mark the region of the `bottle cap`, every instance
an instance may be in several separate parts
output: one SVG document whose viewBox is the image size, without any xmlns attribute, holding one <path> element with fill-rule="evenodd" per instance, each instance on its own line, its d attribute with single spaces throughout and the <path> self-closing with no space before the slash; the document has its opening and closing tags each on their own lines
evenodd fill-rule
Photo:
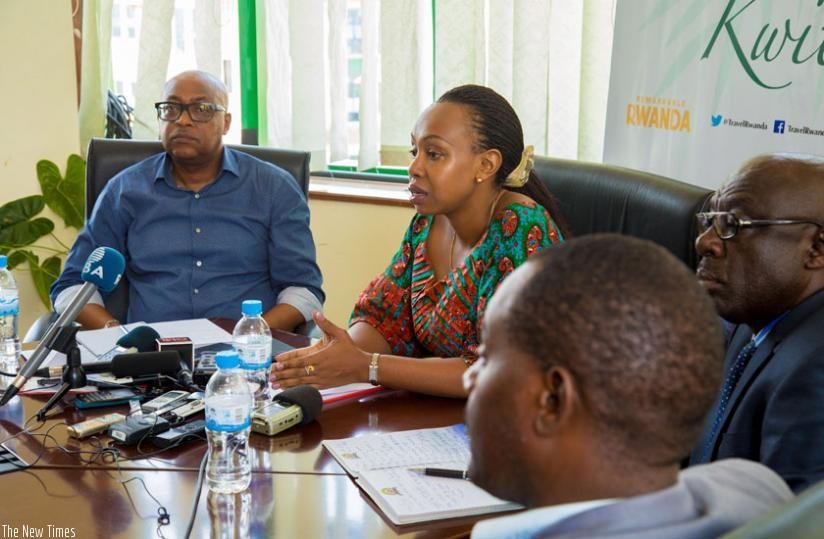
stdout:
<svg viewBox="0 0 824 539">
<path fill-rule="evenodd" d="M 239 356 L 236 351 L 220 351 L 215 356 L 215 360 L 216 364 L 219 369 L 228 369 L 235 368 L 239 367 L 241 361 Z"/>
<path fill-rule="evenodd" d="M 246 316 L 254 316 L 262 314 L 262 302 L 259 300 L 244 300 L 242 303 L 242 314 Z"/>
<path fill-rule="evenodd" d="M 7 256 L 5 255 L 0 255 L 0 269 L 3 269 L 7 267 Z"/>
</svg>

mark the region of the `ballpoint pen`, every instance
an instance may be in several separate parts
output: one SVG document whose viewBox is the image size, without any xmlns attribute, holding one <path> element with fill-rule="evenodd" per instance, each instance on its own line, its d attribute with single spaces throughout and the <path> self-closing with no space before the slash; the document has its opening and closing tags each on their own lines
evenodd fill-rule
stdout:
<svg viewBox="0 0 824 539">
<path fill-rule="evenodd" d="M 468 480 L 469 478 L 467 471 L 463 470 L 449 469 L 426 467 L 414 467 L 408 469 L 410 471 L 429 476 L 462 479 Z"/>
</svg>

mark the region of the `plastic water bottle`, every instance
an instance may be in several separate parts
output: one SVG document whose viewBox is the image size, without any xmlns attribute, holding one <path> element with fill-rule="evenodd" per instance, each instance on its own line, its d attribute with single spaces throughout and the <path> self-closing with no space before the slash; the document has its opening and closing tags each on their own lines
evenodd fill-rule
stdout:
<svg viewBox="0 0 824 539">
<path fill-rule="evenodd" d="M 18 333 L 19 298 L 17 286 L 13 275 L 7 266 L 7 259 L 6 255 L 0 255 L 0 371 L 10 373 L 16 373 L 19 365 L 18 360 L 20 353 L 20 345 Z M 6 388 L 13 378 L 0 375 L 0 387 Z"/>
<path fill-rule="evenodd" d="M 206 478 L 209 489 L 214 492 L 227 494 L 244 491 L 249 486 L 251 479 L 251 466 L 248 453 L 248 439 L 251 425 L 252 397 L 244 374 L 240 367 L 240 359 L 236 352 L 226 351 L 217 353 L 215 358 L 217 370 L 208 381 L 205 392 L 206 416 L 206 430 L 208 442 L 208 452 Z"/>
<path fill-rule="evenodd" d="M 242 317 L 236 325 L 233 331 L 233 345 L 241 359 L 241 366 L 244 371 L 254 398 L 255 407 L 269 400 L 268 381 L 269 370 L 272 362 L 271 354 L 272 350 L 271 332 L 268 324 L 262 316 L 262 302 L 258 300 L 244 300 L 242 304 Z"/>
</svg>

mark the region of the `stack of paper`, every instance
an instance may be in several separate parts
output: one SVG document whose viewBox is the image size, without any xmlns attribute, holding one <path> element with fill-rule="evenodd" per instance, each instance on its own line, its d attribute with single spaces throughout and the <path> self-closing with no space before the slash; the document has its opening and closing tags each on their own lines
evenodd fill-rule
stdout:
<svg viewBox="0 0 824 539">
<path fill-rule="evenodd" d="M 409 468 L 434 467 L 465 470 L 470 458 L 468 438 L 463 424 L 432 429 L 422 429 L 383 434 L 373 434 L 338 440 L 327 440 L 322 443 L 394 524 L 405 524 L 519 509 L 520 505 L 496 498 L 468 480 L 426 476 Z"/>
</svg>

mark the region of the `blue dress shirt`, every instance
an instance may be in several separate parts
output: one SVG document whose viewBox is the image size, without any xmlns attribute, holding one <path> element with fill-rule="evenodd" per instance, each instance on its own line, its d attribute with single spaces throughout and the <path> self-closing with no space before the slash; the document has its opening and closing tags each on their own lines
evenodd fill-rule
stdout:
<svg viewBox="0 0 824 539">
<path fill-rule="evenodd" d="M 265 312 L 277 303 L 292 304 L 309 320 L 312 310 L 319 309 L 324 299 L 321 274 L 315 259 L 315 246 L 309 226 L 309 208 L 297 184 L 286 171 L 241 152 L 225 148 L 222 168 L 216 180 L 198 192 L 176 186 L 167 154 L 162 153 L 148 158 L 124 170 L 109 181 L 99 197 L 89 220 L 69 253 L 63 273 L 51 288 L 51 297 L 57 311 L 66 301 L 64 291 L 81 284 L 80 272 L 89 254 L 97 246 L 107 246 L 119 250 L 126 258 L 126 273 L 130 284 L 128 321 L 152 322 L 181 319 L 222 317 L 239 319 L 242 300 L 260 299 Z"/>
</svg>

